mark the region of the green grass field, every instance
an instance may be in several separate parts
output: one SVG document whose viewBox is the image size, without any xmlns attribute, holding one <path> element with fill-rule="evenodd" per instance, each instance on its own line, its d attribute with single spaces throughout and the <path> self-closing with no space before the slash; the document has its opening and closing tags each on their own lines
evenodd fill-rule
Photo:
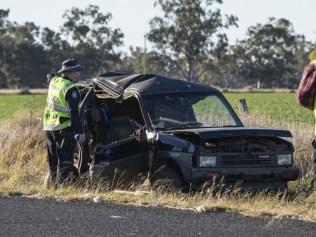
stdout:
<svg viewBox="0 0 316 237">
<path fill-rule="evenodd" d="M 24 110 L 24 111 L 28 110 L 32 112 L 44 111 L 43 110 L 45 105 L 46 95 L 0 95 L 0 121 L 3 120 L 12 118 L 12 115 L 13 117 L 15 113 L 18 113 Z"/>
<path fill-rule="evenodd" d="M 314 117 L 313 112 L 306 109 L 302 107 L 298 106 L 295 100 L 295 95 L 292 93 L 226 93 L 225 96 L 229 101 L 235 110 L 238 111 L 238 100 L 245 98 L 249 107 L 249 111 L 251 114 L 262 115 L 266 117 L 272 118 L 273 120 L 277 120 L 293 122 L 299 122 L 311 124 L 314 124 Z"/>
<path fill-rule="evenodd" d="M 251 114 L 260 115 L 271 118 L 275 120 L 292 121 L 313 124 L 314 120 L 313 113 L 308 110 L 298 106 L 295 101 L 294 94 L 292 93 L 225 93 L 225 96 L 238 114 L 238 100 L 245 98 L 248 104 L 249 110 Z M 16 113 L 23 110 L 39 111 L 39 112 L 43 111 L 45 105 L 46 95 L 0 95 L 0 120 L 9 119 Z"/>
</svg>

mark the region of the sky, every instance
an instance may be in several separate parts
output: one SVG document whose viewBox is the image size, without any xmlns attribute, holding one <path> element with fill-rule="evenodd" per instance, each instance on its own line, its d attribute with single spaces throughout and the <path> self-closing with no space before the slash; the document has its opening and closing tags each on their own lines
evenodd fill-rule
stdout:
<svg viewBox="0 0 316 237">
<path fill-rule="evenodd" d="M 113 17 L 109 25 L 114 28 L 120 28 L 124 34 L 124 48 L 129 48 L 129 46 L 144 46 L 144 36 L 149 30 L 149 22 L 155 15 L 161 15 L 160 9 L 153 6 L 156 0 L 49 0 L 0 0 L 0 9 L 10 9 L 9 19 L 22 24 L 27 21 L 31 21 L 42 27 L 48 27 L 54 30 L 58 31 L 63 22 L 62 16 L 65 10 L 75 7 L 84 8 L 91 4 L 98 5 L 103 13 L 111 12 Z M 258 23 L 266 23 L 269 17 L 285 18 L 291 21 L 297 34 L 304 34 L 307 40 L 315 41 L 316 37 L 316 22 L 315 18 L 316 12 L 316 0 L 223 0 L 223 4 L 218 5 L 223 14 L 235 14 L 239 19 L 238 24 L 239 28 L 231 28 L 226 32 L 231 43 L 233 43 L 238 39 L 242 39 L 246 37 L 247 28 Z"/>
</svg>

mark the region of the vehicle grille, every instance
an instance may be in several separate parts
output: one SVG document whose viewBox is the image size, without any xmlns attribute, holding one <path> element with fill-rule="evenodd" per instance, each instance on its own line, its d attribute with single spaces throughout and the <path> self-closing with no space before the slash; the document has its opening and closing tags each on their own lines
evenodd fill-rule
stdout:
<svg viewBox="0 0 316 237">
<path fill-rule="evenodd" d="M 266 156 L 262 157 L 258 156 L 249 156 L 231 155 L 226 155 L 222 157 L 222 165 L 225 166 L 233 166 L 252 165 L 260 165 L 264 166 L 265 165 L 269 165 L 273 164 L 273 160 L 271 156 Z"/>
</svg>

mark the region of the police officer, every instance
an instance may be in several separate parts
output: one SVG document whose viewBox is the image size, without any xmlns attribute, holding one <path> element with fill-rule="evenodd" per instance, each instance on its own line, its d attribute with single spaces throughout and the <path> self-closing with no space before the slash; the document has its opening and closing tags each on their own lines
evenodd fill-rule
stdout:
<svg viewBox="0 0 316 237">
<path fill-rule="evenodd" d="M 46 131 L 48 160 L 48 165 L 49 169 L 48 174 L 45 180 L 45 186 L 54 183 L 60 184 L 63 183 L 72 183 L 78 175 L 78 171 L 74 166 L 74 154 L 76 141 L 74 137 L 78 135 L 79 139 L 81 143 L 85 140 L 85 136 L 83 132 L 83 127 L 80 118 L 79 113 L 80 93 L 75 82 L 79 79 L 81 70 L 83 69 L 79 62 L 75 59 L 69 59 L 62 62 L 62 67 L 58 72 L 58 76 L 55 76 L 50 79 L 46 106 L 44 114 L 44 130 Z"/>
</svg>

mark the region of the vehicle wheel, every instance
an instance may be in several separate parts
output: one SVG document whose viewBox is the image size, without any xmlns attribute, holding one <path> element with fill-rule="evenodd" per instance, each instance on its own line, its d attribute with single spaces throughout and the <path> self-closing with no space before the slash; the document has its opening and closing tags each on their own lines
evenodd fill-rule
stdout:
<svg viewBox="0 0 316 237">
<path fill-rule="evenodd" d="M 176 169 L 173 168 L 168 166 L 166 166 L 162 168 L 157 170 L 157 173 L 154 174 L 151 181 L 152 188 L 157 191 L 166 192 L 185 192 L 186 190 L 186 185 L 182 178 Z"/>
</svg>

